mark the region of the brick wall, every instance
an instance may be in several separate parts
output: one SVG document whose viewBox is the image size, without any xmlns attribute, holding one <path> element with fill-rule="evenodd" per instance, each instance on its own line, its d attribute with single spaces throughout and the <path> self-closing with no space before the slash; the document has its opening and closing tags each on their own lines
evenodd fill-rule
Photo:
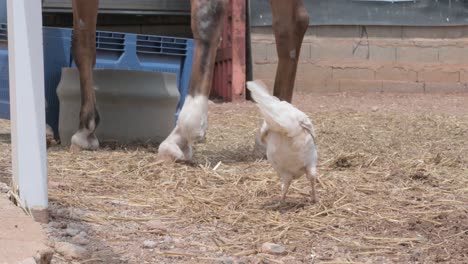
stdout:
<svg viewBox="0 0 468 264">
<path fill-rule="evenodd" d="M 295 87 L 296 91 L 309 92 L 342 92 L 346 91 L 371 92 L 453 92 L 468 91 L 468 27 L 382 27 L 374 26 L 370 27 L 348 26 L 323 26 L 309 28 L 301 49 L 300 60 Z M 274 39 L 271 28 L 252 28 L 252 50 L 254 78 L 263 80 L 271 86 L 276 72 L 277 56 Z"/>
</svg>

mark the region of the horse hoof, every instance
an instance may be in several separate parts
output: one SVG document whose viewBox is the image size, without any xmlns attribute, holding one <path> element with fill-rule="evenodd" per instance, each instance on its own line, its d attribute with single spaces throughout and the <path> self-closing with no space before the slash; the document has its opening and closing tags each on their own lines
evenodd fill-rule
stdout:
<svg viewBox="0 0 468 264">
<path fill-rule="evenodd" d="M 97 150 L 99 147 L 99 142 L 97 138 L 94 133 L 89 135 L 87 135 L 83 133 L 77 132 L 72 136 L 71 143 L 71 147 L 74 151 L 89 150 Z"/>
<path fill-rule="evenodd" d="M 190 160 L 191 157 L 186 155 L 185 153 L 181 151 L 177 145 L 173 145 L 165 144 L 166 145 L 161 145 L 159 149 L 158 148 L 157 160 L 162 162 L 165 163 L 171 163 L 182 162 Z"/>
<path fill-rule="evenodd" d="M 83 149 L 79 146 L 75 144 L 71 144 L 70 149 L 69 147 L 70 152 L 75 153 L 81 152 Z"/>
<path fill-rule="evenodd" d="M 52 145 L 56 145 L 57 143 L 54 138 L 46 137 L 46 147 L 47 149 L 51 147 Z"/>
<path fill-rule="evenodd" d="M 57 144 L 57 143 L 54 137 L 54 133 L 52 128 L 48 125 L 46 125 L 46 145 L 47 149 L 51 146 Z"/>
<path fill-rule="evenodd" d="M 176 162 L 176 158 L 168 154 L 164 153 L 158 153 L 157 156 L 156 160 L 161 163 L 174 163 Z"/>
</svg>

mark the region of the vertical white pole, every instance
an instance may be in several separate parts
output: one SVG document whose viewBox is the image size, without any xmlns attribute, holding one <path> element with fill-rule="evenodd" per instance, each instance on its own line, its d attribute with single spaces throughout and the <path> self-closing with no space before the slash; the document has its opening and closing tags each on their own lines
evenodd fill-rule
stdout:
<svg viewBox="0 0 468 264">
<path fill-rule="evenodd" d="M 25 207 L 31 209 L 37 221 L 47 221 L 47 206 L 48 206 L 45 125 L 44 73 L 43 58 L 43 44 L 41 0 L 7 0 L 8 31 L 8 44 L 9 66 L 12 151 L 12 160 L 14 183 L 19 191 L 19 195 Z"/>
</svg>

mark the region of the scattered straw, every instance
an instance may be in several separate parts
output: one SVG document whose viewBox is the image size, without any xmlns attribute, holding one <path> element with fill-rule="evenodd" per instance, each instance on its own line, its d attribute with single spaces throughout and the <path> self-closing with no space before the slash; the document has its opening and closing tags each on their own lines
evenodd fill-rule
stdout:
<svg viewBox="0 0 468 264">
<path fill-rule="evenodd" d="M 210 124 L 206 143 L 195 146 L 195 155 L 193 164 L 163 164 L 156 160 L 157 145 L 105 145 L 98 151 L 73 154 L 61 147 L 54 147 L 48 151 L 51 215 L 55 221 L 77 221 L 90 226 L 94 231 L 89 234 L 95 246 L 113 249 L 115 257 L 134 259 L 143 258 L 155 263 L 193 263 L 193 258 L 202 263 L 211 263 L 223 256 L 246 258 L 252 263 L 310 263 L 313 259 L 319 263 L 419 262 L 430 263 L 449 258 L 450 263 L 461 263 L 465 260 L 468 223 L 468 159 L 468 119 L 466 115 L 405 111 L 409 104 L 401 104 L 402 110 L 384 111 L 386 105 L 398 104 L 398 100 L 394 98 L 388 102 L 381 102 L 381 112 L 357 111 L 336 107 L 332 110 L 317 111 L 304 102 L 297 103 L 304 110 L 310 112 L 318 134 L 319 167 L 318 204 L 308 203 L 309 184 L 305 177 L 293 182 L 285 205 L 273 211 L 264 207 L 278 200 L 280 195 L 279 179 L 267 161 L 254 152 L 254 138 L 260 115 L 252 104 L 223 104 L 210 106 Z M 146 238 L 158 241 L 168 234 L 177 241 L 170 244 L 174 249 L 151 252 L 140 249 Z M 284 245 L 289 254 L 283 258 L 258 253 L 263 242 L 272 242 Z M 143 223 L 153 219 L 161 220 L 168 228 L 167 234 L 147 232 Z M 1 141 L 0 166 L 10 163 L 9 142 Z M 5 176 L 10 169 L 2 169 L 0 175 Z"/>
</svg>

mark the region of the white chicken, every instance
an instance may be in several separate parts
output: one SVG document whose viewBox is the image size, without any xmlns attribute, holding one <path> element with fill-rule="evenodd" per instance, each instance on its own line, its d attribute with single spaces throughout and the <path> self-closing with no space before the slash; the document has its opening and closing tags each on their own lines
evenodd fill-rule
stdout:
<svg viewBox="0 0 468 264">
<path fill-rule="evenodd" d="M 282 193 L 280 204 L 284 203 L 288 189 L 293 179 L 297 179 L 305 173 L 310 182 L 311 188 L 311 201 L 316 203 L 317 199 L 315 189 L 315 184 L 317 172 L 317 152 L 315 142 L 316 135 L 312 123 L 306 114 L 302 112 L 286 101 L 281 101 L 268 93 L 264 84 L 260 81 L 251 81 L 247 83 L 247 87 L 260 110 L 264 118 L 260 131 L 260 142 L 265 145 L 267 158 L 280 178 L 281 182 Z"/>
</svg>

